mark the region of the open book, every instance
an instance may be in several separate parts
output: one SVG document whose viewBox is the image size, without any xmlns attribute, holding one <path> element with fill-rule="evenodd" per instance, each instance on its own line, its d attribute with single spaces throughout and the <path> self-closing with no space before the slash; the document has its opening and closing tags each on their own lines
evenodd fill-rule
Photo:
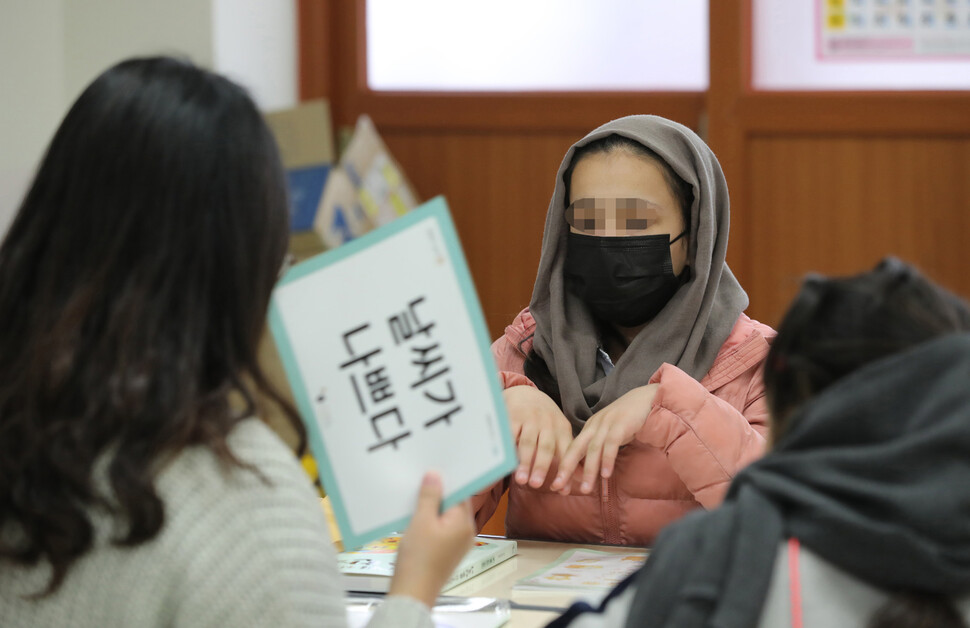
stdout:
<svg viewBox="0 0 970 628">
<path fill-rule="evenodd" d="M 366 545 L 358 550 L 341 552 L 338 557 L 338 563 L 344 587 L 346 591 L 384 592 L 388 590 L 393 573 L 400 536 L 392 535 Z M 447 590 L 514 556 L 517 551 L 517 543 L 513 540 L 476 538 L 474 544 L 441 590 Z"/>
<path fill-rule="evenodd" d="M 437 470 L 443 479 L 445 508 L 460 502 L 509 474 L 516 465 L 516 454 L 482 312 L 444 198 L 438 197 L 382 227 L 291 268 L 275 289 L 270 308 L 270 326 L 298 407 L 307 427 L 310 446 L 318 463 L 321 481 L 331 502 L 346 548 L 353 548 L 407 527 L 425 471 Z"/>
</svg>

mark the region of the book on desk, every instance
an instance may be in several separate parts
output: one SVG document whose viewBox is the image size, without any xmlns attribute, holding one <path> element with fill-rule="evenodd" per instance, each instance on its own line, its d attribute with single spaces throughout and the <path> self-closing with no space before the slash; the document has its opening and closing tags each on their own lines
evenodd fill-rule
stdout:
<svg viewBox="0 0 970 628">
<path fill-rule="evenodd" d="M 649 554 L 647 550 L 639 550 L 620 553 L 606 552 L 583 548 L 577 548 L 565 552 L 556 560 L 515 583 L 514 588 L 521 590 L 547 590 L 608 591 L 642 567 Z"/>
<path fill-rule="evenodd" d="M 370 543 L 354 551 L 341 552 L 338 556 L 338 564 L 344 589 L 350 591 L 383 593 L 388 591 L 393 573 L 400 536 L 392 535 Z M 485 539 L 478 537 L 473 545 L 444 586 L 442 590 L 446 591 L 512 557 L 517 553 L 517 544 L 515 540 L 499 539 Z"/>
</svg>

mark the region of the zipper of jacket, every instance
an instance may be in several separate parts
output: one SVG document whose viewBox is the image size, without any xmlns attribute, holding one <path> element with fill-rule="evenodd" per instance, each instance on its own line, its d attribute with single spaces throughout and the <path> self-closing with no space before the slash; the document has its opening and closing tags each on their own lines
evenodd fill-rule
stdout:
<svg viewBox="0 0 970 628">
<path fill-rule="evenodd" d="M 621 544 L 622 540 L 619 533 L 617 517 L 617 506 L 614 501 L 616 490 L 614 477 L 601 479 L 601 506 L 604 523 L 604 543 L 609 544 Z"/>
</svg>

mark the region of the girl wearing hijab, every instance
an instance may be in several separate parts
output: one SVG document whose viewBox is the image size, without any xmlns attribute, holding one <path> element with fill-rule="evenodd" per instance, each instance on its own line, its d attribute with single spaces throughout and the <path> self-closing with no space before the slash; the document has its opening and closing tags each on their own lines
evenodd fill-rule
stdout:
<svg viewBox="0 0 970 628">
<path fill-rule="evenodd" d="M 294 455 L 257 416 L 256 394 L 260 391 L 281 403 L 297 434 L 305 434 L 297 413 L 270 387 L 256 358 L 268 303 L 287 248 L 289 218 L 285 181 L 274 140 L 246 91 L 224 78 L 173 58 L 128 59 L 106 71 L 84 90 L 60 126 L 0 250 L 0 572 L 0 627 L 249 627 L 346 626 L 347 618 L 334 549 L 317 496 Z M 401 545 L 391 591 L 369 625 L 431 628 L 429 606 L 470 545 L 474 530 L 470 511 L 460 505 L 441 513 L 441 480 L 429 475 L 421 489 L 415 515 Z"/>
<path fill-rule="evenodd" d="M 579 603 L 550 625 L 589 628 L 612 626 L 690 627 L 866 626 L 870 628 L 964 628 L 970 618 L 970 368 L 970 307 L 899 261 L 890 258 L 868 273 L 845 279 L 808 278 L 781 325 L 766 364 L 765 380 L 772 417 L 773 451 L 738 474 L 721 508 L 691 515 L 665 529 L 644 568 L 619 585 L 598 610 Z"/>
<path fill-rule="evenodd" d="M 649 545 L 662 527 L 695 508 L 718 506 L 737 471 L 763 454 L 768 426 L 761 366 L 775 332 L 743 314 L 749 300 L 724 261 L 728 242 L 729 202 L 725 179 L 715 156 L 700 138 L 684 126 L 659 117 L 642 115 L 623 118 L 599 127 L 569 149 L 561 165 L 546 220 L 539 268 L 531 303 L 491 347 L 501 373 L 520 462 L 514 475 L 474 498 L 478 526 L 488 520 L 504 490 L 510 490 L 506 528 L 508 536 L 576 542 Z"/>
</svg>

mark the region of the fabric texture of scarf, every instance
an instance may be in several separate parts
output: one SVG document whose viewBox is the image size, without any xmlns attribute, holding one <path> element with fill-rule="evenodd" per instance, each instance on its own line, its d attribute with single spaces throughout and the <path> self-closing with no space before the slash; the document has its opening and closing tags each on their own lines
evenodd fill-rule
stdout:
<svg viewBox="0 0 970 628">
<path fill-rule="evenodd" d="M 947 595 L 970 593 L 970 423 L 970 334 L 950 335 L 866 366 L 828 388 L 791 416 L 792 429 L 769 454 L 736 476 L 724 505 L 714 511 L 693 513 L 663 532 L 651 557 L 637 578 L 637 591 L 627 626 L 690 626 L 744 627 L 757 626 L 780 542 L 794 536 L 812 552 L 854 576 L 889 591 L 910 589 Z"/>
<path fill-rule="evenodd" d="M 691 129 L 657 116 L 639 115 L 617 119 L 598 128 L 569 148 L 561 164 L 546 219 L 539 267 L 530 307 L 536 322 L 533 348 L 545 362 L 559 386 L 564 413 L 577 431 L 595 413 L 632 389 L 646 384 L 663 362 L 673 364 L 699 381 L 707 373 L 749 300 L 725 262 L 729 228 L 729 200 L 726 182 L 718 161 L 706 144 Z M 608 376 L 597 380 L 596 355 L 600 340 L 597 325 L 585 305 L 565 288 L 563 273 L 569 227 L 565 219 L 567 201 L 563 176 L 577 148 L 614 133 L 635 140 L 661 156 L 693 189 L 688 255 L 691 278 L 632 342 Z"/>
</svg>

